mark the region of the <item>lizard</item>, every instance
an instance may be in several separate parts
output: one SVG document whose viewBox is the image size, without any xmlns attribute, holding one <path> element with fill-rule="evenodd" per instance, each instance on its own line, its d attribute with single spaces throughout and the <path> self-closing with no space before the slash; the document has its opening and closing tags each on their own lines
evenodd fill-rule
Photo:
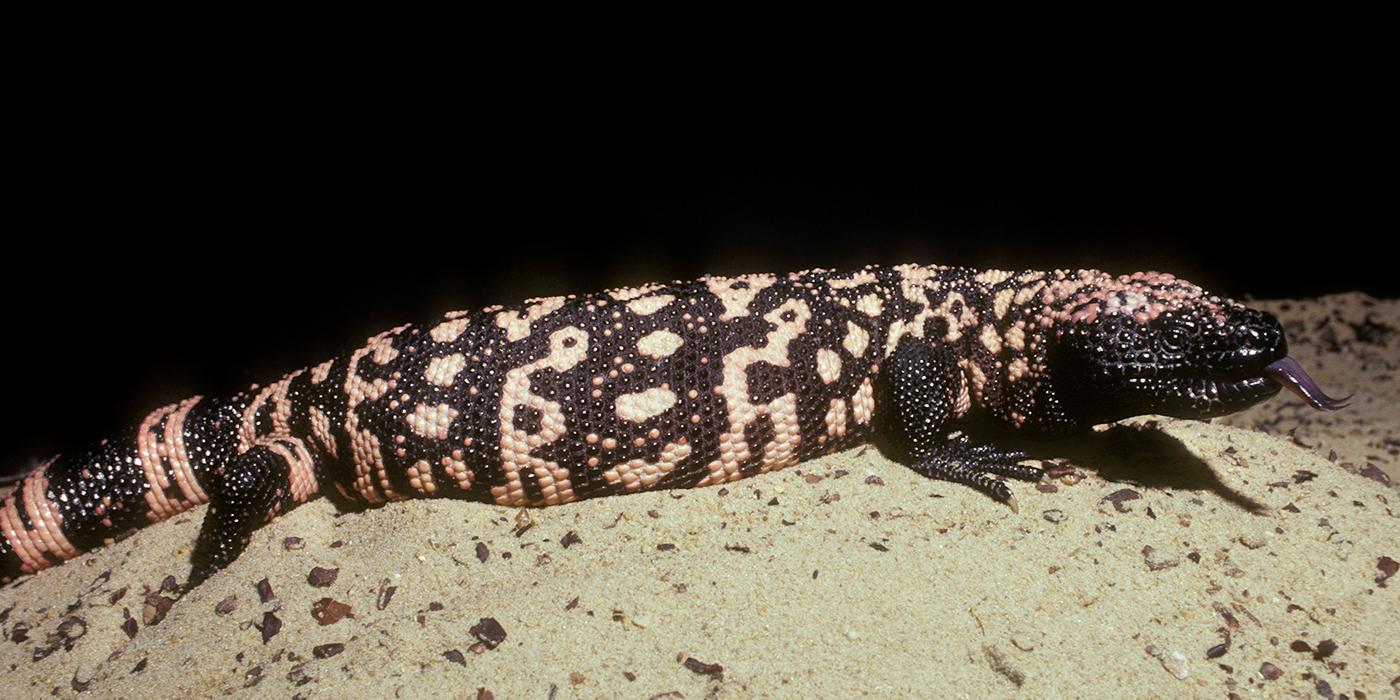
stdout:
<svg viewBox="0 0 1400 700">
<path fill-rule="evenodd" d="M 1162 272 L 1113 275 L 1098 270 L 1010 271 L 914 265 L 706 278 L 547 298 L 444 315 L 379 333 L 352 351 L 226 398 L 196 396 L 152 411 L 135 428 L 79 451 L 54 457 L 28 475 L 0 504 L 0 583 L 38 572 L 144 526 L 208 503 L 191 556 L 191 588 L 236 560 L 260 526 L 317 495 L 327 495 L 352 508 L 417 497 L 448 497 L 511 506 L 546 506 L 637 491 L 715 486 L 870 442 L 923 476 L 965 484 L 1015 509 L 1015 496 L 1003 477 L 1036 481 L 1044 472 L 1023 452 L 975 442 L 956 427 L 976 414 L 1030 433 L 1056 434 L 1146 413 L 1202 419 L 1242 410 L 1287 388 L 1319 410 L 1341 409 L 1288 354 L 1283 330 L 1276 318 Z"/>
</svg>

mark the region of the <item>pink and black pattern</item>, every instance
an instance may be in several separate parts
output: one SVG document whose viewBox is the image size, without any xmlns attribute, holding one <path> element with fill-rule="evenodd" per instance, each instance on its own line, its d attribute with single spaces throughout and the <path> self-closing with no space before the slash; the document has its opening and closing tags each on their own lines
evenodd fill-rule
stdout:
<svg viewBox="0 0 1400 700">
<path fill-rule="evenodd" d="M 1319 408 L 1337 408 L 1287 356 L 1282 330 L 1274 319 L 1159 272 L 1116 277 L 1095 271 L 1013 272 L 913 266 L 716 278 L 529 301 L 522 306 L 450 313 L 423 325 L 405 325 L 374 336 L 359 349 L 227 399 L 194 398 L 153 411 L 134 432 L 55 459 L 26 478 L 0 505 L 0 579 L 6 581 L 59 563 L 134 529 L 207 502 L 210 506 L 193 555 L 195 584 L 237 559 L 255 530 L 278 514 L 323 492 L 348 503 L 371 505 L 412 497 L 450 497 L 516 506 L 542 506 L 648 489 L 702 487 L 731 481 L 872 441 L 924 475 L 966 483 L 1014 506 L 1011 490 L 996 475 L 1035 480 L 1041 473 L 1019 454 L 947 436 L 971 410 L 1029 431 L 1064 431 L 1147 412 L 1200 418 L 1240 410 L 1288 386 Z"/>
</svg>

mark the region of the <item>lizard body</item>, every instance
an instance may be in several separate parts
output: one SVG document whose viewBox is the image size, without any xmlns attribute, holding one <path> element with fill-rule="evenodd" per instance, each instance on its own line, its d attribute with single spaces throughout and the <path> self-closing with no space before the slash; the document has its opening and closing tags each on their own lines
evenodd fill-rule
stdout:
<svg viewBox="0 0 1400 700">
<path fill-rule="evenodd" d="M 1035 480 L 1042 471 L 1019 463 L 1026 455 L 947 436 L 958 420 L 974 410 L 1021 430 L 1058 433 L 1146 412 L 1201 418 L 1241 410 L 1288 387 L 1320 409 L 1337 408 L 1287 356 L 1282 329 L 1273 318 L 1160 272 L 1115 276 L 1092 270 L 1014 272 L 910 265 L 675 282 L 460 312 L 379 333 L 353 351 L 228 398 L 193 398 L 158 409 L 133 430 L 88 449 L 57 457 L 29 475 L 0 505 L 0 582 L 52 566 L 136 528 L 208 502 L 210 506 L 192 556 L 195 585 L 237 558 L 258 526 L 320 493 L 365 506 L 412 497 L 450 497 L 514 506 L 544 506 L 647 489 L 709 487 L 872 441 L 925 476 L 963 482 L 1014 506 L 1011 490 L 996 475 Z"/>
</svg>

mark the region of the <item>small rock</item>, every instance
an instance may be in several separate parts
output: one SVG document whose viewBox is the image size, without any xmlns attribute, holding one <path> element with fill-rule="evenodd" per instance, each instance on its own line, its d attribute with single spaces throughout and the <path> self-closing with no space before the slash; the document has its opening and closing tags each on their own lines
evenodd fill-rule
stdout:
<svg viewBox="0 0 1400 700">
<path fill-rule="evenodd" d="M 1332 700 L 1334 696 L 1333 690 L 1328 682 L 1319 678 L 1315 680 L 1315 688 L 1319 696 Z"/>
<path fill-rule="evenodd" d="M 1144 545 L 1141 551 L 1142 556 L 1149 571 L 1157 571 L 1175 567 L 1179 565 L 1179 559 L 1169 559 L 1159 560 L 1154 558 L 1154 548 L 1149 545 Z"/>
<path fill-rule="evenodd" d="M 507 636 L 506 632 L 500 624 L 493 618 L 486 617 L 480 619 L 477 625 L 471 627 L 469 631 L 491 650 L 501 643 Z"/>
<path fill-rule="evenodd" d="M 698 660 L 692 657 L 687 657 L 683 663 L 686 668 L 697 674 L 704 675 L 708 675 L 717 678 L 723 679 L 723 667 L 719 664 L 706 663 Z"/>
<path fill-rule="evenodd" d="M 330 598 L 322 598 L 312 604 L 311 616 L 322 626 L 333 624 L 348 615 L 352 616 L 352 608 L 348 605 Z"/>
<path fill-rule="evenodd" d="M 144 625 L 155 625 L 162 621 L 169 611 L 174 602 L 174 600 L 157 593 L 151 593 L 146 597 L 143 612 Z"/>
<path fill-rule="evenodd" d="M 1187 657 L 1184 653 L 1177 651 L 1172 651 L 1160 660 L 1164 668 L 1175 677 L 1179 679 L 1183 679 L 1187 678 L 1189 674 L 1188 661 Z"/>
<path fill-rule="evenodd" d="M 1152 645 L 1148 645 L 1145 650 L 1150 655 L 1158 659 L 1165 670 L 1178 679 L 1183 680 L 1189 676 L 1189 663 L 1187 655 L 1180 651 L 1163 651 Z"/>
<path fill-rule="evenodd" d="M 293 666 L 286 675 L 287 680 L 291 682 L 296 686 L 301 686 L 311 682 L 313 678 L 306 674 L 305 667 L 306 663 L 300 663 Z"/>
<path fill-rule="evenodd" d="M 338 577 L 339 568 L 328 569 L 317 566 L 313 568 L 308 575 L 307 580 L 308 584 L 314 587 L 327 587 L 332 585 Z"/>
<path fill-rule="evenodd" d="M 1249 549 L 1257 549 L 1263 547 L 1267 543 L 1264 537 L 1258 534 L 1247 534 L 1238 537 L 1238 541 Z"/>
<path fill-rule="evenodd" d="M 312 652 L 315 657 L 319 659 L 323 659 L 331 657 L 341 653 L 344 649 L 344 643 L 328 643 L 313 647 Z"/>
<path fill-rule="evenodd" d="M 268 603 L 276 598 L 272 588 L 267 578 L 263 578 L 255 584 L 259 597 L 261 603 Z"/>
<path fill-rule="evenodd" d="M 1140 492 L 1125 487 L 1106 496 L 1101 500 L 1110 502 L 1118 513 L 1126 513 L 1131 512 L 1131 509 L 1124 505 L 1128 501 L 1139 499 L 1141 498 Z"/>
<path fill-rule="evenodd" d="M 280 632 L 282 625 L 281 619 L 271 612 L 265 612 L 263 618 L 261 625 L 255 625 L 260 631 L 262 635 L 262 640 L 264 645 Z"/>
<path fill-rule="evenodd" d="M 1388 475 L 1373 464 L 1369 463 L 1360 470 L 1359 474 L 1387 486 L 1391 486 L 1391 480 Z"/>
<path fill-rule="evenodd" d="M 1381 556 L 1377 562 L 1377 568 L 1382 572 L 1375 580 L 1380 587 L 1386 587 L 1388 579 L 1395 575 L 1400 569 L 1400 563 L 1388 556 Z"/>
<path fill-rule="evenodd" d="M 218 603 L 215 608 L 215 612 L 219 615 L 227 615 L 234 611 L 237 607 L 237 598 L 236 594 L 231 594 Z"/>
</svg>

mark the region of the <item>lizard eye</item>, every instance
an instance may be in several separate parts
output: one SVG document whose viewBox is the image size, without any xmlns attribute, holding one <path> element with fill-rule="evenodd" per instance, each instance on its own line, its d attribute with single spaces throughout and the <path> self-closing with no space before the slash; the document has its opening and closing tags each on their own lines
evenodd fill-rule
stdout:
<svg viewBox="0 0 1400 700">
<path fill-rule="evenodd" d="M 1185 347 L 1188 339 L 1188 329 L 1178 325 L 1172 325 L 1163 329 L 1160 338 L 1160 344 L 1166 350 L 1175 352 L 1180 351 Z"/>
</svg>

